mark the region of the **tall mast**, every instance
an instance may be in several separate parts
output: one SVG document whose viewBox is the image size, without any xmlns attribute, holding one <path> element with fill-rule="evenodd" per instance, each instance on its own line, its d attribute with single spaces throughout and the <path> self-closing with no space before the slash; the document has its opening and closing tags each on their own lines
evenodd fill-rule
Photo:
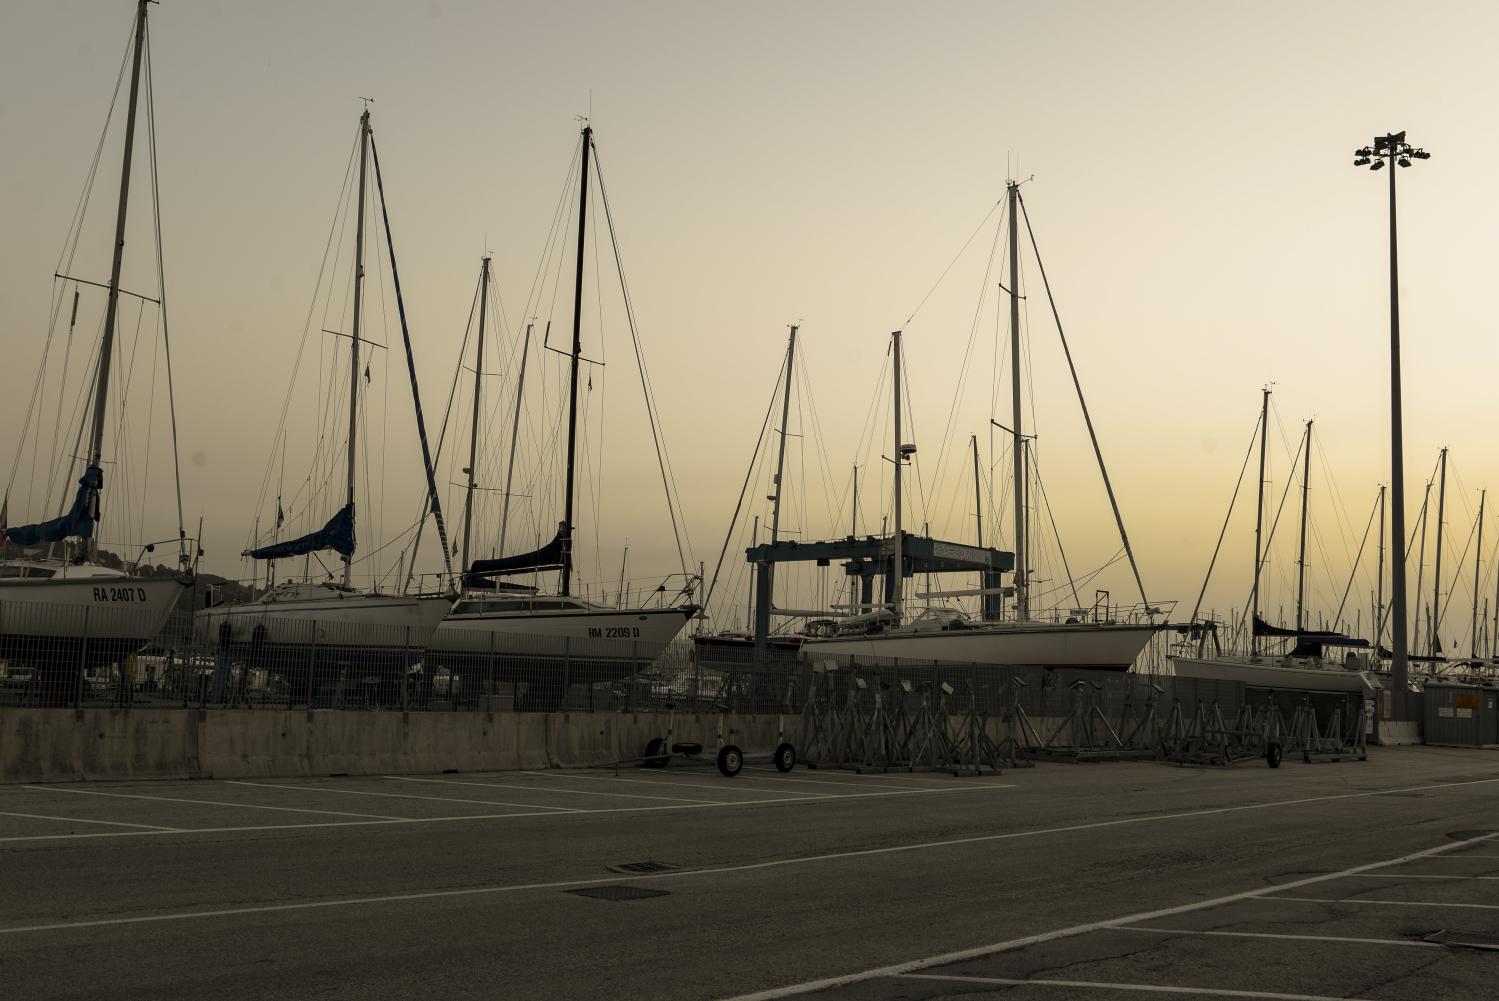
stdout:
<svg viewBox="0 0 1499 1001">
<path fill-rule="evenodd" d="M 1385 562 L 1385 495 L 1386 487 L 1382 484 L 1379 489 L 1379 521 L 1377 591 L 1376 607 L 1373 622 L 1375 633 L 1374 637 L 1375 657 L 1378 658 L 1379 647 L 1384 629 L 1384 584 Z"/>
<path fill-rule="evenodd" d="M 533 323 L 528 323 L 523 342 L 523 350 L 519 365 L 515 405 L 512 428 L 512 439 L 508 461 L 502 509 L 498 548 L 497 553 L 504 554 L 511 497 L 511 491 L 518 438 L 518 426 L 521 413 L 529 343 L 533 327 Z"/>
<path fill-rule="evenodd" d="M 977 439 L 976 434 L 971 436 L 972 458 L 974 481 L 976 528 L 976 546 L 981 548 L 983 544 L 983 511 L 981 489 L 980 466 Z"/>
<path fill-rule="evenodd" d="M 1026 462 L 1023 445 L 1024 440 L 1021 392 L 1021 367 L 1018 284 L 1019 280 L 1018 253 L 1018 181 L 1008 181 L 1010 316 L 1012 384 L 1012 416 L 1015 524 L 1014 549 L 1014 579 L 1017 620 L 1029 619 L 1026 537 Z"/>
<path fill-rule="evenodd" d="M 795 350 L 798 325 L 791 325 L 786 356 L 783 402 L 780 430 L 780 438 L 774 486 L 770 541 L 773 546 L 778 541 L 782 496 L 782 486 L 788 430 L 789 406 L 793 382 Z M 768 561 L 762 569 L 767 588 L 773 587 L 774 563 Z"/>
<path fill-rule="evenodd" d="M 1298 557 L 1296 628 L 1299 632 L 1303 628 L 1304 614 L 1304 592 L 1306 561 L 1306 543 L 1308 515 L 1310 461 L 1312 444 L 1312 420 L 1306 422 L 1302 499 L 1300 517 L 1300 535 Z"/>
<path fill-rule="evenodd" d="M 1428 613 L 1430 655 L 1438 655 L 1440 642 L 1438 632 L 1442 612 L 1440 602 L 1445 496 L 1445 486 L 1448 448 L 1442 447 L 1439 458 L 1440 474 L 1439 478 L 1437 523 L 1435 536 L 1435 552 L 1432 607 Z"/>
<path fill-rule="evenodd" d="M 1478 615 L 1480 574 L 1483 537 L 1483 524 L 1486 490 L 1481 490 L 1476 525 L 1476 535 L 1472 613 L 1470 625 L 1471 657 L 1476 660 L 1478 656 Z"/>
<path fill-rule="evenodd" d="M 465 572 L 470 564 L 472 511 L 476 477 L 477 443 L 482 387 L 482 372 L 484 360 L 484 344 L 486 321 L 487 297 L 491 259 L 487 256 L 482 259 L 478 334 L 474 370 L 474 381 L 469 460 L 467 471 L 467 486 L 465 500 L 461 572 Z"/>
<path fill-rule="evenodd" d="M 891 573 L 892 579 L 890 594 L 894 622 L 898 625 L 901 621 L 903 608 L 903 576 L 902 479 L 902 469 L 904 458 L 902 442 L 901 397 L 902 375 L 901 330 L 892 333 L 893 342 L 894 440 L 894 549 Z"/>
<path fill-rule="evenodd" d="M 1255 627 L 1260 615 L 1260 585 L 1263 556 L 1263 519 L 1266 448 L 1268 433 L 1268 407 L 1271 390 L 1267 385 L 1262 391 L 1262 411 L 1260 425 L 1259 473 L 1256 504 L 1255 559 L 1251 602 L 1252 608 L 1250 646 L 1252 655 L 1258 655 L 1259 649 L 1258 635 Z"/>
<path fill-rule="evenodd" d="M 364 249 L 367 165 L 370 128 L 369 123 L 369 111 L 367 106 L 360 119 L 360 134 L 358 212 L 356 232 L 355 281 L 353 301 L 353 325 L 351 339 L 351 352 L 346 504 L 352 510 L 355 503 L 356 477 L 358 394 L 360 375 L 360 348 L 364 270 Z M 343 585 L 349 587 L 352 580 L 352 557 L 346 555 L 343 559 L 344 566 Z"/>
<path fill-rule="evenodd" d="M 102 462 L 103 444 L 106 424 L 109 376 L 117 322 L 119 288 L 122 266 L 133 154 L 133 140 L 137 114 L 140 78 L 147 22 L 147 0 L 139 0 L 135 31 L 131 78 L 111 274 L 108 289 L 106 317 L 97 368 L 92 427 L 89 449 L 89 465 L 97 467 Z"/>
<path fill-rule="evenodd" d="M 561 596 L 569 596 L 573 564 L 573 532 L 578 399 L 578 382 L 581 351 L 581 318 L 585 259 L 588 186 L 592 130 L 590 124 L 581 131 L 582 141 L 572 346 L 570 363 L 565 500 L 564 520 L 561 526 L 562 544 Z"/>
<path fill-rule="evenodd" d="M 850 518 L 850 541 L 857 536 L 858 494 L 858 466 L 855 462 L 852 473 L 852 498 Z M 860 578 L 853 574 L 850 578 L 850 616 L 860 614 L 859 603 L 859 590 Z"/>
</svg>

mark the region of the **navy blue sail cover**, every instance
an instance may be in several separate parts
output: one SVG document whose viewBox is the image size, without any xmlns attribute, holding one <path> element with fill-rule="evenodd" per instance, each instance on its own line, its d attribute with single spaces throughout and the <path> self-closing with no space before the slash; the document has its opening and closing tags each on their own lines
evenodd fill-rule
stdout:
<svg viewBox="0 0 1499 1001">
<path fill-rule="evenodd" d="M 273 560 L 292 557 L 330 548 L 345 557 L 351 557 L 355 549 L 354 508 L 352 504 L 346 504 L 321 529 L 298 538 L 248 551 L 243 554 L 257 560 Z"/>
<path fill-rule="evenodd" d="M 77 493 L 69 510 L 58 518 L 35 524 L 4 529 L 5 540 L 17 545 L 27 546 L 60 541 L 70 537 L 85 539 L 92 538 L 99 515 L 99 494 L 103 485 L 102 469 L 91 464 L 80 479 Z"/>
<path fill-rule="evenodd" d="M 561 528 L 553 540 L 539 549 L 532 552 L 501 558 L 474 561 L 465 573 L 465 578 L 502 575 L 538 571 L 561 569 L 565 543 L 563 532 Z"/>
</svg>

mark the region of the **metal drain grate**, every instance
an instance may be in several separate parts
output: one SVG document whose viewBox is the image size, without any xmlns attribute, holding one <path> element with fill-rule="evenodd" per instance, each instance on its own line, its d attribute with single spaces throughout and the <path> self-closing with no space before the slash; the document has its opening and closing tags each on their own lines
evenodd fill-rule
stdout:
<svg viewBox="0 0 1499 1001">
<path fill-rule="evenodd" d="M 648 860 L 623 864 L 611 865 L 606 867 L 609 871 L 621 874 L 645 874 L 681 871 L 684 867 L 675 864 Z"/>
<path fill-rule="evenodd" d="M 669 895 L 668 891 L 622 885 L 603 885 L 563 891 L 570 894 L 596 899 L 614 901 L 628 901 L 645 899 Z"/>
</svg>

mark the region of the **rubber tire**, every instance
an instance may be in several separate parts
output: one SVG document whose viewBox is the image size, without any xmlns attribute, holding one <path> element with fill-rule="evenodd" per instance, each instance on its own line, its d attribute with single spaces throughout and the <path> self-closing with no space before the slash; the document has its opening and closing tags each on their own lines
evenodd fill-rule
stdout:
<svg viewBox="0 0 1499 1001">
<path fill-rule="evenodd" d="M 776 748 L 773 758 L 775 768 L 782 773 L 788 773 L 793 770 L 797 762 L 797 755 L 794 746 L 787 742 L 783 742 Z"/>
<path fill-rule="evenodd" d="M 641 767 L 654 768 L 661 768 L 666 767 L 671 757 L 666 752 L 666 741 L 660 737 L 653 737 L 646 745 L 641 763 Z"/>
<path fill-rule="evenodd" d="M 1272 742 L 1267 745 L 1265 753 L 1265 757 L 1267 764 L 1270 768 L 1278 768 L 1281 764 L 1283 753 L 1281 745 L 1276 742 Z"/>
<path fill-rule="evenodd" d="M 743 753 L 736 745 L 726 744 L 719 751 L 717 757 L 717 766 L 720 773 L 726 777 L 733 777 L 739 774 L 743 767 Z"/>
</svg>

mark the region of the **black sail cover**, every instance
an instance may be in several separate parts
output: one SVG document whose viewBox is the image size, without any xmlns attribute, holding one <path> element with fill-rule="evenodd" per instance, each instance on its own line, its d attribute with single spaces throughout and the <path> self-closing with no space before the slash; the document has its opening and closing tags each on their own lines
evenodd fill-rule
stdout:
<svg viewBox="0 0 1499 1001">
<path fill-rule="evenodd" d="M 549 543 L 534 551 L 501 558 L 473 561 L 465 573 L 465 577 L 484 577 L 562 569 L 565 541 L 563 529 L 559 528 L 557 535 Z"/>
<path fill-rule="evenodd" d="M 257 560 L 272 560 L 288 558 L 330 548 L 345 557 L 351 557 L 355 550 L 354 508 L 352 504 L 346 504 L 321 529 L 298 538 L 247 551 L 243 554 Z"/>
</svg>

